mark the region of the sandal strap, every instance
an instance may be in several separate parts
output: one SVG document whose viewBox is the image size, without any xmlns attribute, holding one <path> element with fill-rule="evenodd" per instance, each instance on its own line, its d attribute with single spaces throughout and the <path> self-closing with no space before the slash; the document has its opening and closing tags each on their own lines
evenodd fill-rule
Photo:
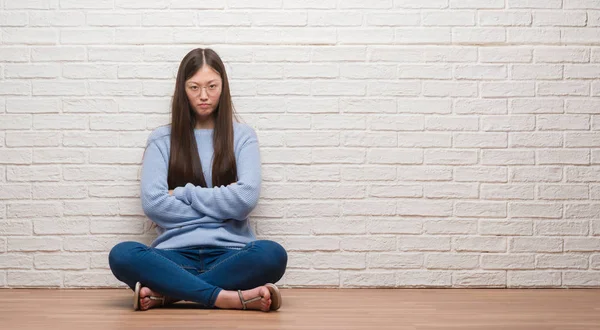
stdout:
<svg viewBox="0 0 600 330">
<path fill-rule="evenodd" d="M 160 300 L 161 302 L 161 306 L 164 306 L 165 302 L 165 298 L 164 297 L 148 296 L 149 299 L 158 301 Z"/>
<path fill-rule="evenodd" d="M 262 299 L 262 296 L 258 296 L 247 300 L 244 300 L 241 290 L 238 290 L 238 294 L 241 302 L 242 304 L 243 310 L 245 310 L 247 309 L 246 304 L 249 303 Z"/>
<path fill-rule="evenodd" d="M 243 296 L 241 290 L 238 290 L 238 292 L 239 298 L 242 304 L 243 310 L 247 310 L 246 303 L 243 298 Z"/>
</svg>

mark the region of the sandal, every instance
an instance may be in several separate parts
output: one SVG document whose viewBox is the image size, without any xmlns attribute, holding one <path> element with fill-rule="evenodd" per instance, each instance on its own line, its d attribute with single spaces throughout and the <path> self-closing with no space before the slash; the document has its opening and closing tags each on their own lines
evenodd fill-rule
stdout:
<svg viewBox="0 0 600 330">
<path fill-rule="evenodd" d="M 271 303 L 270 310 L 275 311 L 281 307 L 282 301 L 281 293 L 276 285 L 271 283 L 268 283 L 263 286 L 267 287 L 271 295 Z M 247 309 L 246 304 L 262 299 L 262 296 L 255 297 L 248 300 L 244 300 L 241 289 L 237 291 L 242 305 L 242 309 L 245 310 Z"/>
<path fill-rule="evenodd" d="M 140 302 L 139 304 L 140 296 L 140 291 L 141 287 L 142 287 L 140 282 L 137 282 L 135 288 L 133 299 L 133 309 L 136 311 L 140 310 Z M 164 306 L 165 302 L 165 297 L 148 296 L 149 299 L 154 300 L 160 300 L 161 302 L 161 306 Z"/>
</svg>

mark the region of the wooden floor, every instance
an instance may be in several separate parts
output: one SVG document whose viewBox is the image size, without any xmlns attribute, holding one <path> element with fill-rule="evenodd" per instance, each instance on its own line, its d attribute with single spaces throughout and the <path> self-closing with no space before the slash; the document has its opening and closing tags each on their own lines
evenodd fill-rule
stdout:
<svg viewBox="0 0 600 330">
<path fill-rule="evenodd" d="M 399 289 L 395 290 L 367 289 L 282 289 L 283 305 L 279 311 L 267 313 L 253 311 L 207 310 L 188 303 L 177 304 L 172 307 L 135 313 L 131 308 L 132 292 L 125 289 L 111 290 L 55 290 L 33 289 L 1 289 L 0 294 L 0 329 L 145 329 L 337 329 L 341 330 L 358 329 L 382 330 L 387 329 L 476 329 L 480 330 L 499 329 L 519 330 L 524 329 L 540 330 L 545 329 L 600 329 L 600 289 L 547 289 L 541 290 L 487 289 Z"/>
</svg>

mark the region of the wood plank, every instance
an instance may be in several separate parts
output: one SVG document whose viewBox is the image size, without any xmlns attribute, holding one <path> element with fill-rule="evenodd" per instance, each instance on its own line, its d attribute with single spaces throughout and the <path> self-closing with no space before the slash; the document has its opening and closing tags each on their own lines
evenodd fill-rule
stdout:
<svg viewBox="0 0 600 330">
<path fill-rule="evenodd" d="M 168 308 L 156 309 L 144 312 L 134 312 L 131 306 L 132 292 L 125 289 L 69 290 L 30 289 L 1 289 L 0 294 L 0 329 L 7 329 L 242 329 L 337 329 L 341 330 L 356 329 L 412 329 L 508 329 L 513 330 L 536 329 L 600 329 L 600 289 L 594 289 L 356 289 L 282 289 L 283 305 L 280 311 L 267 313 L 254 311 L 214 310 L 201 309 L 196 304 L 180 303 Z"/>
</svg>

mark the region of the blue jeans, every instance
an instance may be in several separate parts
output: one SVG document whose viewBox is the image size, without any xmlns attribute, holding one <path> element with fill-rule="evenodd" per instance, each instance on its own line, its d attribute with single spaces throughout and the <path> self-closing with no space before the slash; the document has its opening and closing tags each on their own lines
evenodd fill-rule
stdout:
<svg viewBox="0 0 600 330">
<path fill-rule="evenodd" d="M 283 247 L 276 242 L 265 240 L 258 240 L 250 243 L 240 250 L 218 247 L 202 246 L 177 249 L 161 249 L 153 248 L 137 242 L 122 242 L 113 247 L 109 255 L 109 265 L 116 278 L 134 289 L 137 281 L 141 282 L 145 286 L 168 297 L 176 299 L 196 302 L 209 308 L 213 308 L 217 297 L 221 290 L 246 290 L 269 283 L 274 283 L 281 279 L 285 271 L 287 260 L 287 254 Z"/>
</svg>

